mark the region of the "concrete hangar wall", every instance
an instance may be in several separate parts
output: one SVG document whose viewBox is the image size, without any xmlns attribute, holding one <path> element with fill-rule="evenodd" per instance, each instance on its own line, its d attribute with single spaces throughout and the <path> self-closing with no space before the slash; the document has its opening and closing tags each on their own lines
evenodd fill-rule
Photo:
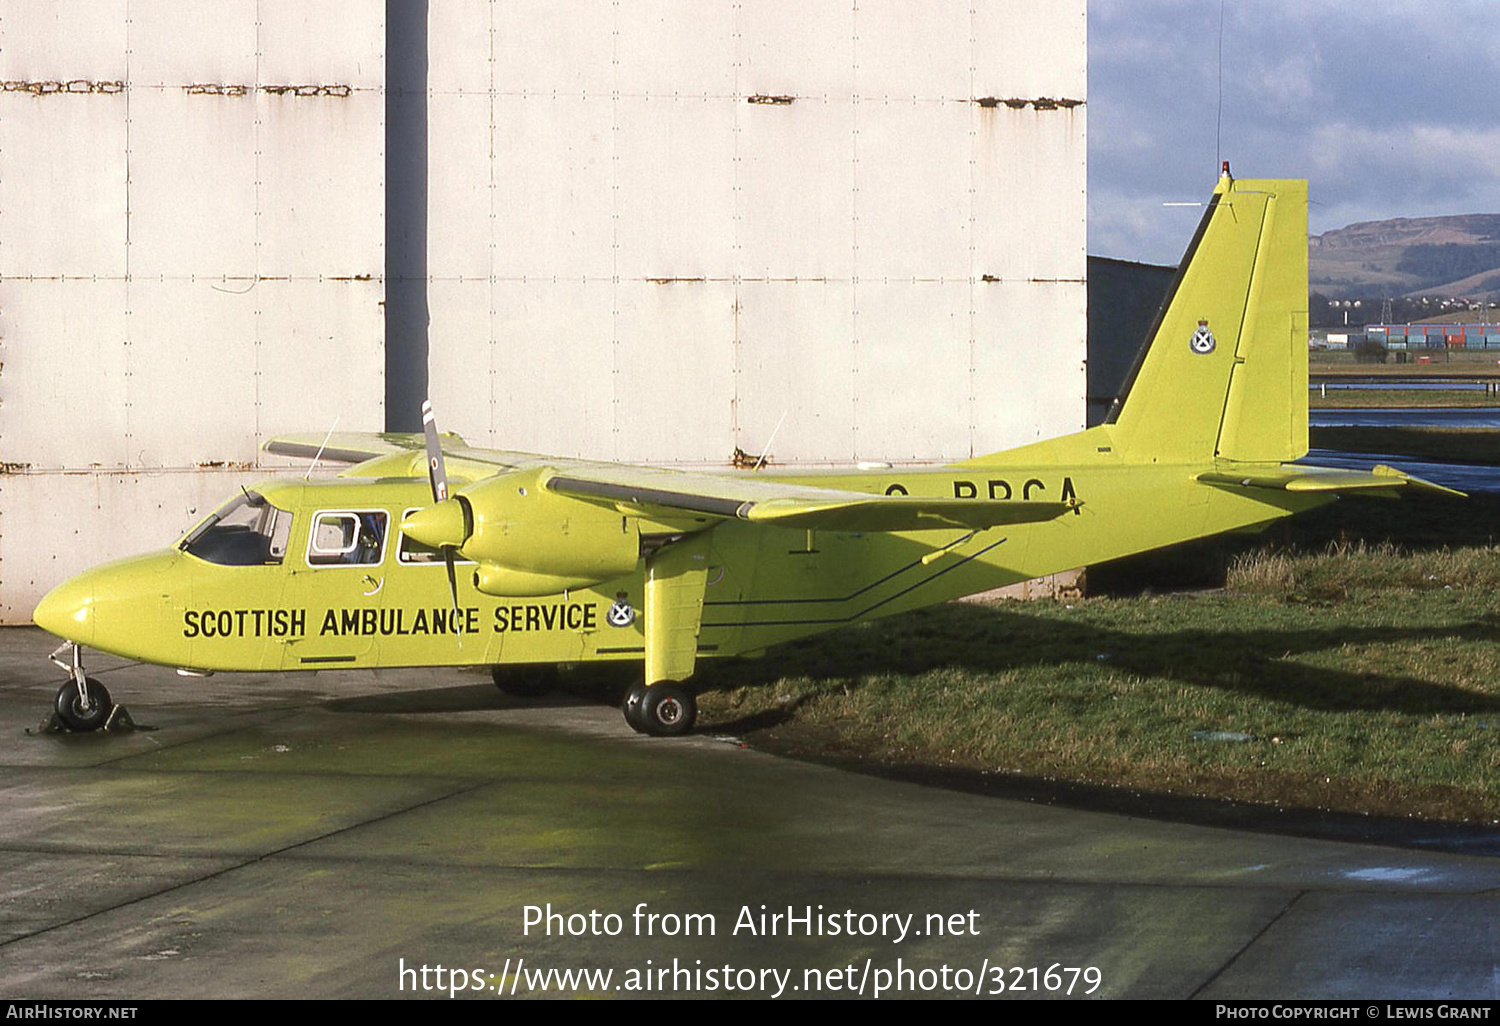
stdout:
<svg viewBox="0 0 1500 1026">
<path fill-rule="evenodd" d="M 992 0 L 780 3 L 775 0 L 430 0 L 200 0 L 0 0 L 0 620 L 22 623 L 48 586 L 91 563 L 164 544 L 249 478 L 282 469 L 256 445 L 275 432 L 414 427 L 416 403 L 430 390 L 443 425 L 479 444 L 616 458 L 724 464 L 736 447 L 784 463 L 947 460 L 1075 429 L 1085 418 L 1085 1 Z"/>
</svg>

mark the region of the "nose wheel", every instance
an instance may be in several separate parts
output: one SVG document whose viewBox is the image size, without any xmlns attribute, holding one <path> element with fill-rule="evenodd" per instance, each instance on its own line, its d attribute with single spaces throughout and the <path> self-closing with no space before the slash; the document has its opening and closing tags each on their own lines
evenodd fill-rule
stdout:
<svg viewBox="0 0 1500 1026">
<path fill-rule="evenodd" d="M 53 730 L 59 726 L 73 732 L 90 732 L 115 726 L 133 725 L 123 707 L 115 705 L 107 689 L 101 682 L 86 675 L 82 661 L 81 649 L 74 643 L 66 643 L 50 654 L 50 661 L 69 674 L 69 679 L 59 689 L 54 703 Z M 70 656 L 66 663 L 61 657 L 65 652 Z"/>
<path fill-rule="evenodd" d="M 72 680 L 65 682 L 57 693 L 55 707 L 57 718 L 70 730 L 78 732 L 91 732 L 104 726 L 115 708 L 108 690 L 97 679 L 85 677 L 82 685 Z"/>
</svg>

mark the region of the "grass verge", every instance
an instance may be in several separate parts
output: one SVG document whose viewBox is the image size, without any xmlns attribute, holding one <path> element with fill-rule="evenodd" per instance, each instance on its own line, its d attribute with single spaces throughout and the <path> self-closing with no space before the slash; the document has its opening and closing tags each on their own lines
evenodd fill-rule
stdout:
<svg viewBox="0 0 1500 1026">
<path fill-rule="evenodd" d="M 762 660 L 715 668 L 713 688 L 699 696 L 703 716 L 721 729 L 762 735 L 775 744 L 878 765 L 974 772 L 1312 809 L 1476 823 L 1500 822 L 1500 551 L 1489 547 L 1411 553 L 1380 545 L 1342 544 L 1311 555 L 1267 549 L 1237 557 L 1221 592 L 1089 599 L 1070 603 L 955 604 L 785 647 Z"/>
<path fill-rule="evenodd" d="M 1496 399 L 1480 390 L 1468 389 L 1407 389 L 1393 387 L 1361 389 L 1330 388 L 1324 396 L 1314 391 L 1310 397 L 1310 408 L 1317 409 L 1386 408 L 1444 408 L 1457 407 L 1470 408 L 1495 407 Z"/>
</svg>

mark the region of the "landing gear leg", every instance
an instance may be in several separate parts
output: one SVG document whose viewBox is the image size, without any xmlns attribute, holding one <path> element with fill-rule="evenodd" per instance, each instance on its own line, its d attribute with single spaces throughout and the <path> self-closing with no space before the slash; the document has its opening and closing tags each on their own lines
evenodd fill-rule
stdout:
<svg viewBox="0 0 1500 1026">
<path fill-rule="evenodd" d="M 643 680 L 651 683 L 645 686 L 637 684 L 627 693 L 624 709 L 627 721 L 637 731 L 656 736 L 677 736 L 691 732 L 697 715 L 694 693 L 682 683 L 693 674 L 696 662 L 711 545 L 709 529 L 664 546 L 647 560 L 645 584 Z"/>
<path fill-rule="evenodd" d="M 53 652 L 49 658 L 55 665 L 69 673 L 70 679 L 61 686 L 55 701 L 56 716 L 67 729 L 79 732 L 90 732 L 106 726 L 116 709 L 107 689 L 96 679 L 87 677 L 82 664 L 81 649 L 76 644 L 66 643 Z M 67 664 L 58 657 L 71 648 L 71 657 Z"/>
</svg>

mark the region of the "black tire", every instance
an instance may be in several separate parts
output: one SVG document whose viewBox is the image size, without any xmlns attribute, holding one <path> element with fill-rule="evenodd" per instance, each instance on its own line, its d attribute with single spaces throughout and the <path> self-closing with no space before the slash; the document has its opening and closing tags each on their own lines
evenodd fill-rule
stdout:
<svg viewBox="0 0 1500 1026">
<path fill-rule="evenodd" d="M 690 690 L 675 682 L 666 681 L 652 685 L 646 689 L 637 715 L 642 724 L 642 732 L 655 736 L 680 736 L 692 731 L 696 718 L 696 699 Z"/>
<path fill-rule="evenodd" d="M 57 716 L 68 729 L 78 732 L 90 732 L 101 728 L 106 722 L 114 707 L 108 691 L 102 684 L 93 678 L 86 678 L 86 685 L 90 706 L 86 711 L 83 707 L 76 682 L 70 680 L 63 684 L 57 695 L 55 706 Z"/>
<path fill-rule="evenodd" d="M 643 683 L 638 682 L 631 685 L 627 690 L 621 706 L 627 724 L 638 733 L 646 733 L 647 729 L 642 717 L 642 708 L 648 689 Z"/>
<path fill-rule="evenodd" d="M 555 687 L 558 677 L 556 666 L 544 664 L 523 664 L 519 665 L 499 665 L 492 667 L 492 681 L 501 692 L 514 697 L 535 698 L 545 695 Z"/>
</svg>

